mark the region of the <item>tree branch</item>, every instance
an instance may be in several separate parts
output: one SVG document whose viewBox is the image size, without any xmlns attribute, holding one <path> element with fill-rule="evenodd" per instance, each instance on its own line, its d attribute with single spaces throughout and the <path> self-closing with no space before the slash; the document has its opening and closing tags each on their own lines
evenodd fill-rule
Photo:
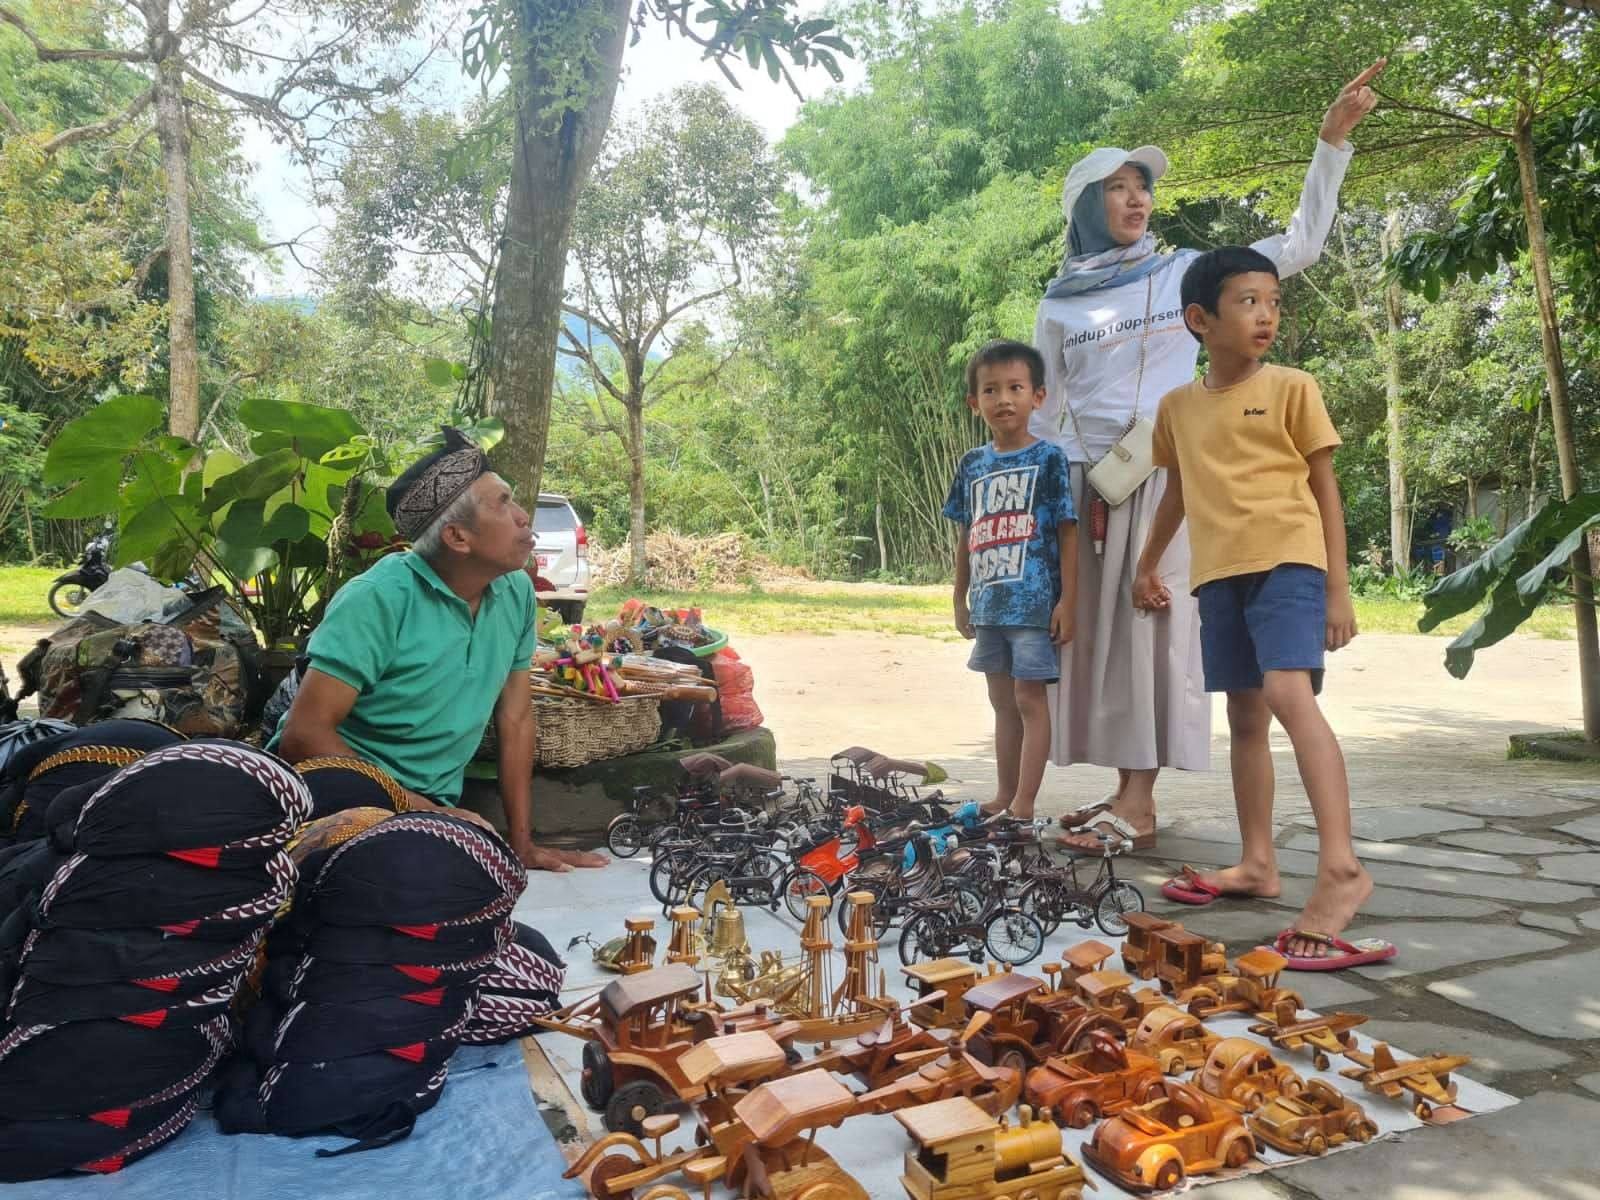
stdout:
<svg viewBox="0 0 1600 1200">
<path fill-rule="evenodd" d="M 146 50 L 133 51 L 108 48 L 70 48 L 46 46 L 34 32 L 25 20 L 5 5 L 0 5 L 0 23 L 10 24 L 20 31 L 31 44 L 40 62 L 53 62 L 82 60 L 136 62 L 152 62 L 150 51 Z"/>
<path fill-rule="evenodd" d="M 65 147 L 81 141 L 101 139 L 112 134 L 138 117 L 154 101 L 155 91 L 153 86 L 135 99 L 122 113 L 103 121 L 62 131 L 43 144 L 41 148 L 45 154 L 52 154 Z"/>
</svg>

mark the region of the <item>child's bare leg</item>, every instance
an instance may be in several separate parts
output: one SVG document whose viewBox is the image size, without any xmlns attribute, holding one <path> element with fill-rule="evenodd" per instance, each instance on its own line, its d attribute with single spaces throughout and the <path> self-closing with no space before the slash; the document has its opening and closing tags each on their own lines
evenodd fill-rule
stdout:
<svg viewBox="0 0 1600 1200">
<path fill-rule="evenodd" d="M 1309 672 L 1301 670 L 1266 671 L 1263 690 L 1268 706 L 1287 732 L 1294 747 L 1297 765 L 1316 820 L 1319 844 L 1318 871 L 1315 886 L 1294 927 L 1298 929 L 1338 936 L 1354 919 L 1372 891 L 1372 880 L 1356 857 L 1352 844 L 1348 780 L 1339 744 L 1316 702 Z M 1295 938 L 1290 941 L 1288 951 L 1298 957 L 1322 957 L 1328 953 L 1327 947 L 1318 942 Z"/>
<path fill-rule="evenodd" d="M 1269 898 L 1280 895 L 1281 884 L 1275 860 L 1272 823 L 1275 783 L 1269 740 L 1272 715 L 1261 688 L 1228 693 L 1227 708 L 1230 736 L 1230 757 L 1233 793 L 1242 842 L 1241 862 L 1236 866 L 1200 876 L 1223 892 Z"/>
<path fill-rule="evenodd" d="M 1014 793 L 1010 806 L 1011 815 L 1024 820 L 1033 818 L 1035 804 L 1049 754 L 1051 735 L 1047 685 L 1040 681 L 1016 679 L 1013 683 L 1014 704 L 1020 718 L 1021 730 L 1019 764 Z"/>
<path fill-rule="evenodd" d="M 1011 675 L 1005 673 L 985 673 L 990 702 L 995 714 L 994 740 L 997 776 L 997 789 L 994 799 L 981 809 L 991 815 L 1008 810 L 1016 794 L 1023 739 L 1023 721 L 1017 707 Z"/>
</svg>

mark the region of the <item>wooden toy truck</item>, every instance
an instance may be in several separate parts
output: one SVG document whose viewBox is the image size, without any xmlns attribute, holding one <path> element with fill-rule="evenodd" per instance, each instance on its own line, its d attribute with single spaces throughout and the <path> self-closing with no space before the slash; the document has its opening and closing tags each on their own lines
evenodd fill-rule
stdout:
<svg viewBox="0 0 1600 1200">
<path fill-rule="evenodd" d="M 1027 1105 L 1020 1109 L 1020 1123 L 1014 1128 L 992 1117 L 965 1098 L 957 1097 L 895 1113 L 897 1119 L 918 1146 L 906 1154 L 901 1183 L 911 1200 L 996 1200 L 1024 1196 L 1034 1200 L 1080 1200 L 1085 1182 L 1083 1170 L 1063 1151 L 1061 1132 L 1049 1119 L 1035 1119 Z"/>
</svg>

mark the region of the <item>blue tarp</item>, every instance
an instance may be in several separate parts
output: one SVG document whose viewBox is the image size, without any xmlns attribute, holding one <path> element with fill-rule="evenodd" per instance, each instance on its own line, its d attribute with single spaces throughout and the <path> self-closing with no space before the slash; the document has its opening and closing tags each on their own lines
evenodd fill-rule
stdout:
<svg viewBox="0 0 1600 1200">
<path fill-rule="evenodd" d="M 104 1176 L 78 1176 L 3 1187 L 6 1200 L 189 1200 L 279 1200 L 297 1196 L 330 1197 L 340 1200 L 404 1200 L 425 1196 L 433 1200 L 565 1200 L 586 1195 L 577 1182 L 560 1179 L 565 1163 L 534 1102 L 519 1045 L 462 1048 L 452 1059 L 450 1076 L 438 1106 L 420 1117 L 410 1138 L 384 1148 L 332 1158 L 316 1158 L 315 1150 L 349 1145 L 345 1138 L 283 1138 L 255 1135 L 224 1136 L 208 1113 L 201 1113 L 177 1140 L 119 1172 Z"/>
</svg>

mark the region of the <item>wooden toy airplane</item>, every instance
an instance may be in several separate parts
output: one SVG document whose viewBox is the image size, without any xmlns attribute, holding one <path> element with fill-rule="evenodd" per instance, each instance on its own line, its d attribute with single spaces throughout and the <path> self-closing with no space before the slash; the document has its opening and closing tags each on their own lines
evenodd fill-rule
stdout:
<svg viewBox="0 0 1600 1200">
<path fill-rule="evenodd" d="M 1387 1043 L 1375 1043 L 1371 1055 L 1349 1050 L 1345 1056 L 1362 1065 L 1340 1071 L 1343 1076 L 1360 1081 L 1367 1090 L 1398 1100 L 1407 1091 L 1417 1099 L 1414 1108 L 1418 1116 L 1425 1119 L 1432 1115 L 1433 1107 L 1453 1103 L 1457 1093 L 1457 1086 L 1448 1073 L 1470 1063 L 1470 1057 L 1462 1055 L 1438 1055 L 1397 1062 Z"/>
<path fill-rule="evenodd" d="M 1350 1030 L 1368 1020 L 1367 1014 L 1337 1012 L 1296 1021 L 1280 1021 L 1281 1014 L 1261 1013 L 1262 1021 L 1248 1026 L 1251 1033 L 1267 1038 L 1276 1047 L 1291 1051 L 1297 1051 L 1308 1047 L 1312 1049 L 1314 1065 L 1321 1071 L 1331 1065 L 1331 1056 L 1350 1052 L 1356 1049 L 1356 1041 Z"/>
</svg>

